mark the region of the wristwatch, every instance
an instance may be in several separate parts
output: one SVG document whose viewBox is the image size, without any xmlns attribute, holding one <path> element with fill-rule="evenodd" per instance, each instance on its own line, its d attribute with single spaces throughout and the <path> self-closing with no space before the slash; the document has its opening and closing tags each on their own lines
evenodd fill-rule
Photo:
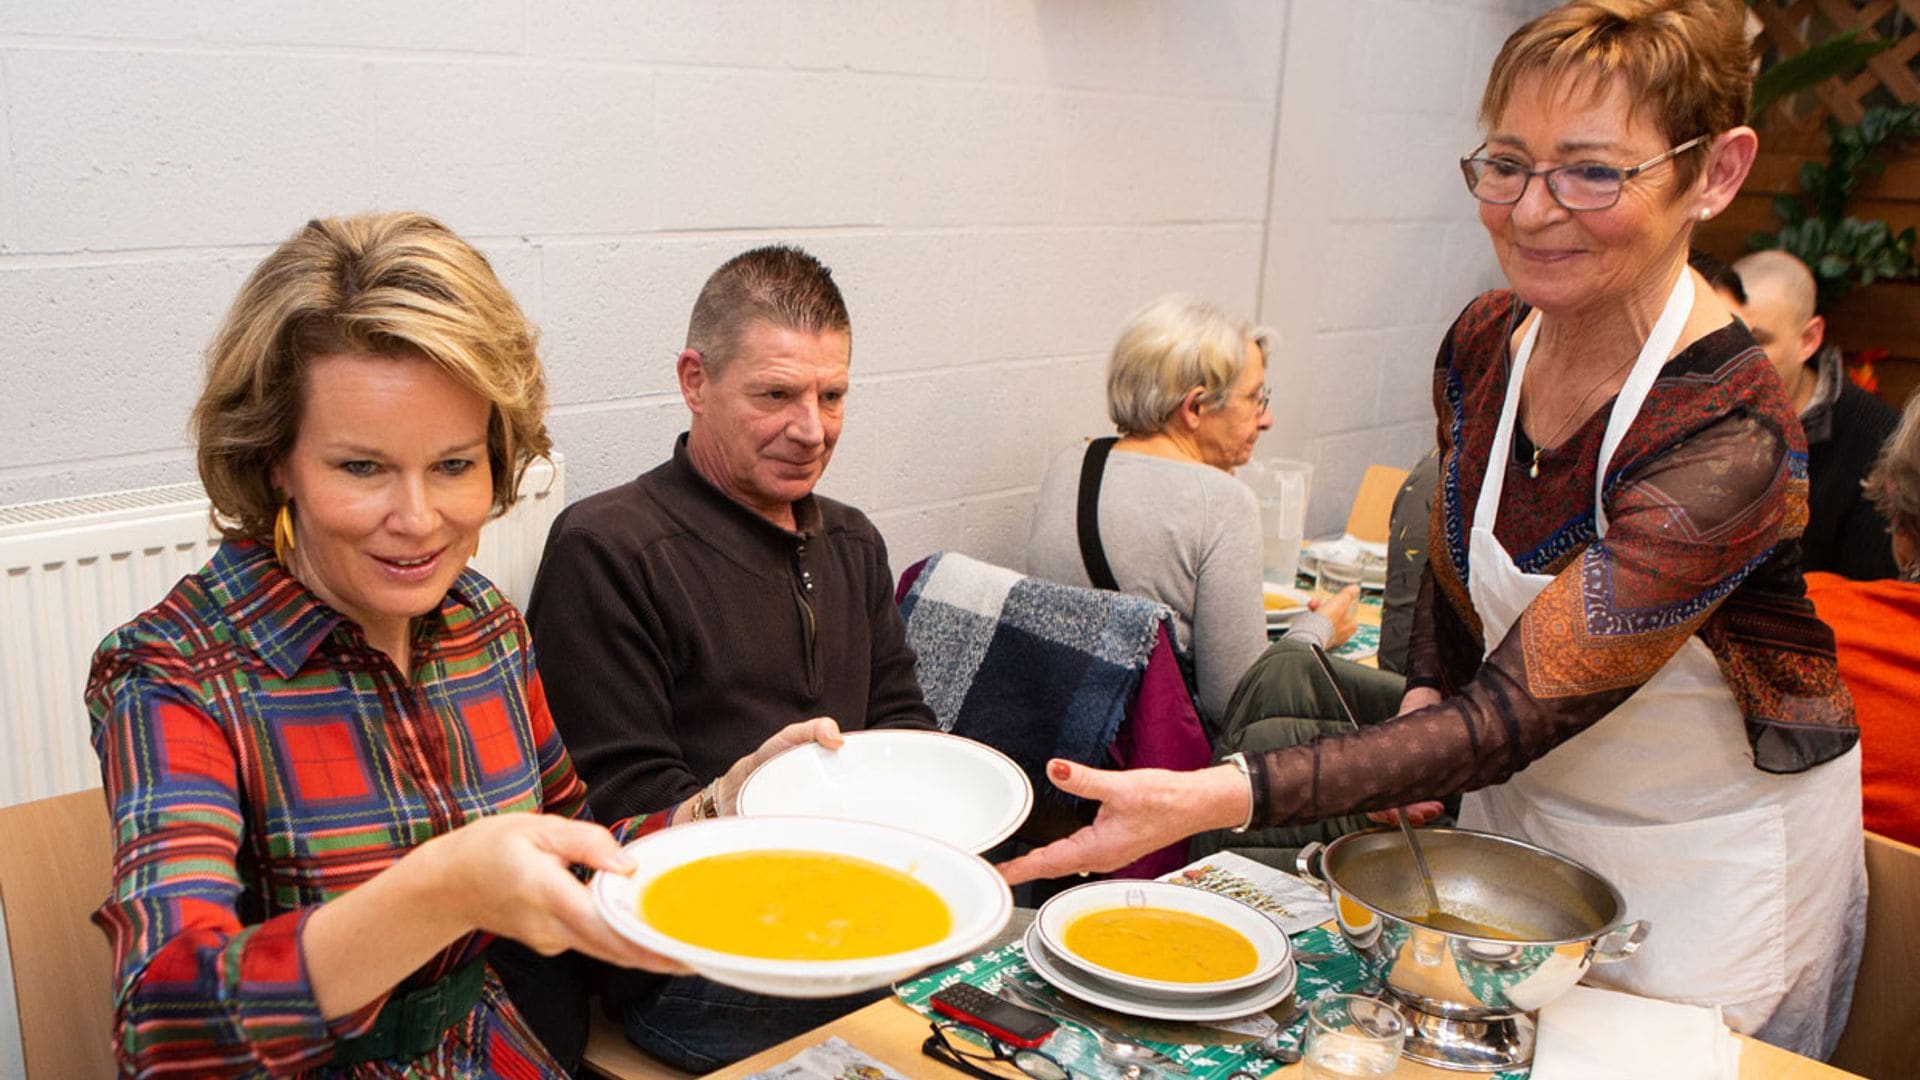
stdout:
<svg viewBox="0 0 1920 1080">
<path fill-rule="evenodd" d="M 717 789 L 718 779 L 705 787 L 695 796 L 692 811 L 692 820 L 715 819 L 720 816 L 717 798 Z"/>
</svg>

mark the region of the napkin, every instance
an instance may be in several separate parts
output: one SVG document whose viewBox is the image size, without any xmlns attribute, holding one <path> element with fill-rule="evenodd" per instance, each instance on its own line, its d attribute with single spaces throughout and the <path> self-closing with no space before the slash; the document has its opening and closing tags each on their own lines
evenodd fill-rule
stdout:
<svg viewBox="0 0 1920 1080">
<path fill-rule="evenodd" d="M 1738 1080 L 1740 1044 L 1722 1021 L 1719 1008 L 1672 1003 L 1579 984 L 1540 1010 L 1531 1080 L 1639 1080 L 1646 1077 L 1684 1077 L 1702 1080 Z"/>
</svg>

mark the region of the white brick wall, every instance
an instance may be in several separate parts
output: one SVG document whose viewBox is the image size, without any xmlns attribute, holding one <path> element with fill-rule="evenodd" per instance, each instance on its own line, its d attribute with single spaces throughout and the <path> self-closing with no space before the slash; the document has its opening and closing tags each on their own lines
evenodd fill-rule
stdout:
<svg viewBox="0 0 1920 1080">
<path fill-rule="evenodd" d="M 1276 424 L 1261 452 L 1310 460 L 1316 464 L 1309 534 L 1338 531 L 1364 466 L 1373 461 L 1409 468 L 1434 441 L 1430 365 L 1444 331 L 1468 300 L 1501 281 L 1455 161 L 1478 142 L 1477 105 L 1487 71 L 1500 43 L 1521 21 L 1550 5 L 1538 0 L 1356 0 L 1350 3 L 1295 3 L 1288 22 L 1283 81 L 1279 97 L 1261 302 L 1264 319 L 1282 332 L 1283 344 L 1269 380 L 1275 388 Z"/>
<path fill-rule="evenodd" d="M 1286 340 L 1272 367 L 1279 423 L 1265 450 L 1319 462 L 1313 528 L 1333 528 L 1366 461 L 1410 462 L 1430 437 L 1426 366 L 1449 317 L 1494 274 L 1452 160 L 1474 143 L 1473 105 L 1492 49 L 1536 0 L 444 0 L 398 5 L 370 0 L 0 1 L 0 504 L 191 478 L 185 423 L 205 342 L 240 281 L 265 251 L 313 215 L 410 206 L 434 213 L 482 246 L 543 331 L 557 440 L 569 456 L 573 498 L 619 483 L 662 459 L 684 420 L 670 370 L 697 285 L 725 256 L 769 238 L 802 242 L 834 266 L 853 307 L 855 387 L 845 437 L 823 489 L 869 509 L 902 564 L 946 546 L 1018 566 L 1038 478 L 1057 448 L 1104 429 L 1103 356 L 1128 311 L 1175 287 L 1208 294 L 1279 327 Z M 0 1075 L 19 1062 L 0 1032 Z"/>
</svg>

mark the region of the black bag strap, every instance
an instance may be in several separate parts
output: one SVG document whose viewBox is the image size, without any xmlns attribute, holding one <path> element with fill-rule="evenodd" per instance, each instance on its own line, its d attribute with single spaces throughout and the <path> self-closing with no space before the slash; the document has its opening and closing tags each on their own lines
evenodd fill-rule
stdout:
<svg viewBox="0 0 1920 1080">
<path fill-rule="evenodd" d="M 1108 455 L 1118 440 L 1113 436 L 1093 440 L 1088 446 L 1079 479 L 1077 513 L 1077 533 L 1082 559 L 1090 581 L 1095 588 L 1113 591 L 1120 591 L 1106 558 L 1098 527 L 1098 496 Z"/>
</svg>

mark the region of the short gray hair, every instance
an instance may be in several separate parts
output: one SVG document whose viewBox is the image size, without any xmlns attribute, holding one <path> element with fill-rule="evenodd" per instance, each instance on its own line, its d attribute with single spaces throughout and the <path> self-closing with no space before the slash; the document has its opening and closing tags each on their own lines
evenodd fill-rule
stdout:
<svg viewBox="0 0 1920 1080">
<path fill-rule="evenodd" d="M 1920 540 L 1920 393 L 1909 398 L 1896 431 L 1884 446 L 1879 457 L 1863 483 L 1867 495 L 1896 532 L 1906 533 L 1913 539 Z"/>
<path fill-rule="evenodd" d="M 1203 388 L 1205 403 L 1220 406 L 1244 372 L 1247 343 L 1256 343 L 1267 356 L 1278 336 L 1270 329 L 1230 315 L 1216 304 L 1194 295 L 1175 293 L 1157 299 L 1131 317 L 1112 350 L 1108 371 L 1107 391 L 1110 416 L 1122 436 L 1143 436 L 1161 432 L 1193 387 Z"/>
<path fill-rule="evenodd" d="M 731 258 L 710 275 L 696 299 L 690 318 L 686 348 L 698 352 L 708 373 L 717 379 L 726 363 L 733 358 L 746 331 L 757 323 L 808 334 L 851 333 L 847 307 L 830 269 L 804 250 L 790 245 L 776 244 L 752 249 Z"/>
</svg>

